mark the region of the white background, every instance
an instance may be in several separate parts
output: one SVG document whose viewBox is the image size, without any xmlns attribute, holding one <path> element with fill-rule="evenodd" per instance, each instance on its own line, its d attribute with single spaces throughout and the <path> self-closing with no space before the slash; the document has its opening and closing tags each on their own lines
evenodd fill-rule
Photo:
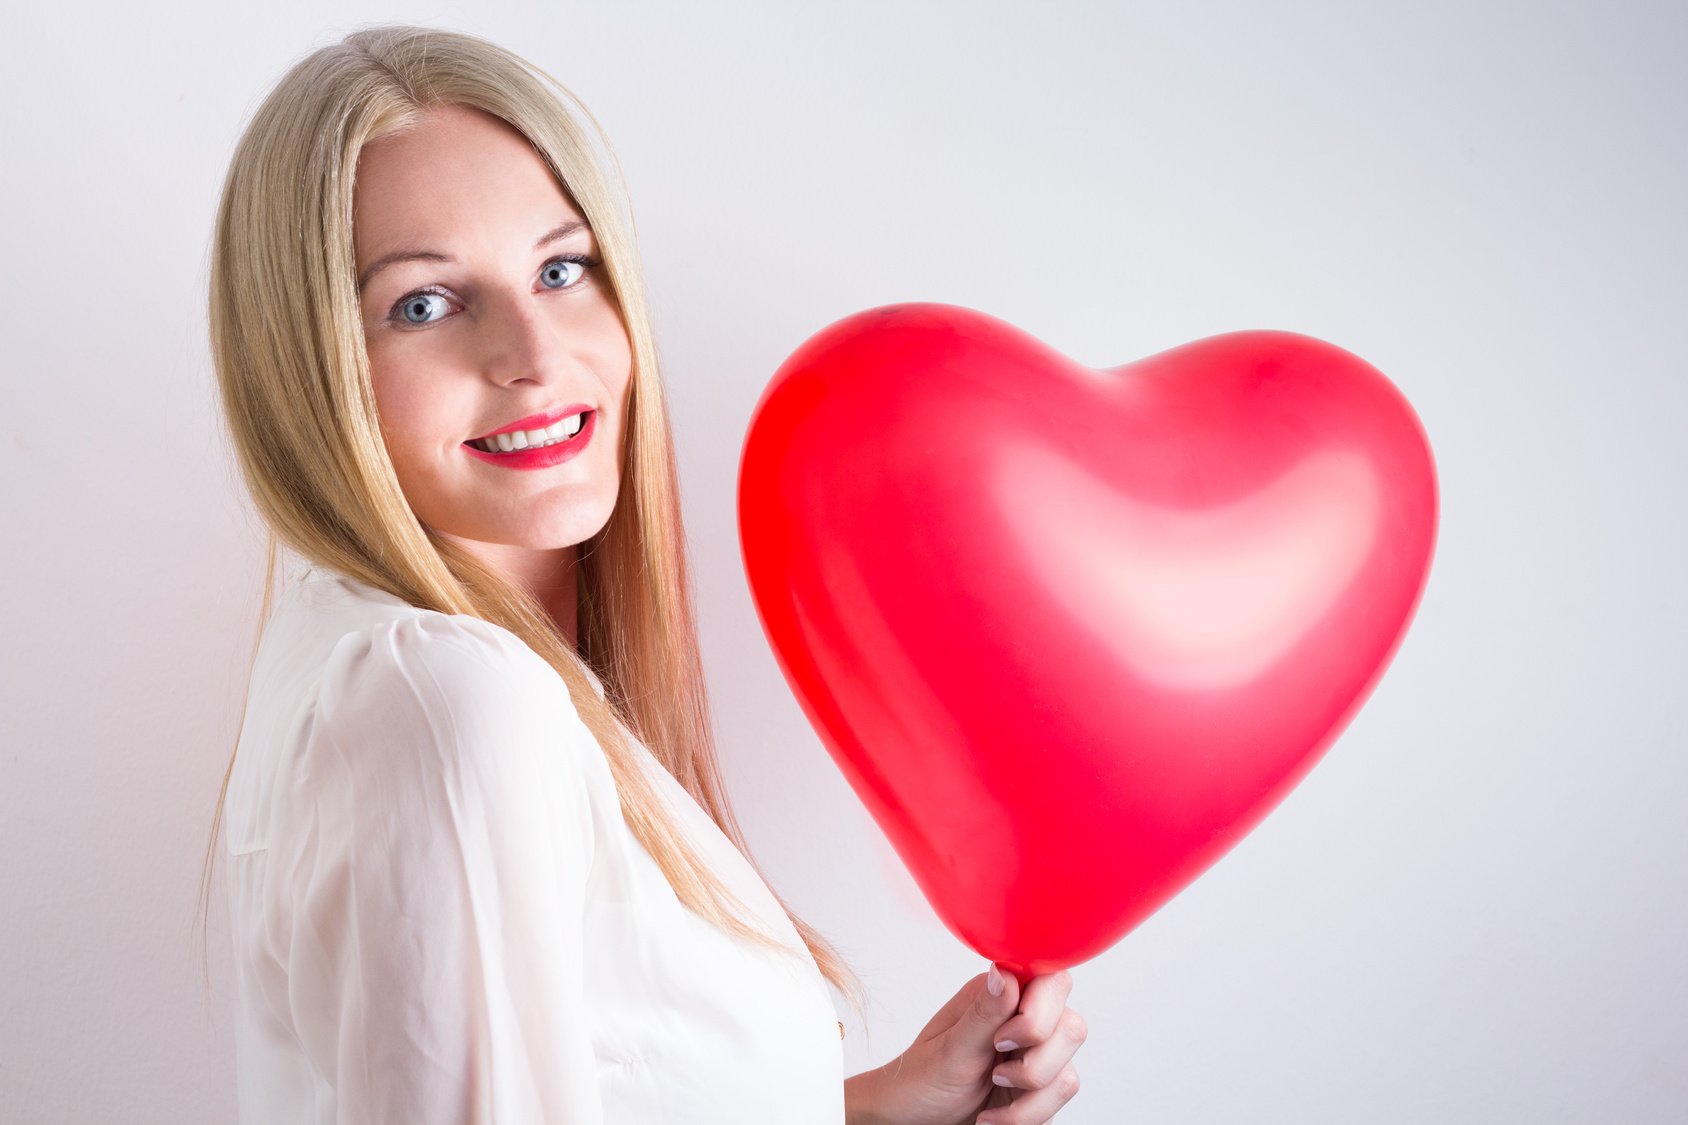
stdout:
<svg viewBox="0 0 1688 1125">
<path fill-rule="evenodd" d="M 610 130 L 632 190 L 672 398 L 722 752 L 741 819 L 774 884 L 849 955 L 874 992 L 870 1024 L 845 1040 L 850 1072 L 890 1059 L 984 962 L 942 928 L 806 724 L 762 637 L 739 563 L 733 489 L 743 430 L 766 379 L 807 335 L 855 310 L 906 299 L 962 303 L 1015 323 L 1082 362 L 1109 367 L 1215 332 L 1266 326 L 1313 334 L 1359 354 L 1388 374 L 1418 410 L 1438 458 L 1443 507 L 1438 556 L 1415 624 L 1376 693 L 1309 779 L 1240 847 L 1112 950 L 1072 971 L 1092 1036 L 1077 1057 L 1083 1085 L 1062 1123 L 1680 1122 L 1688 1118 L 1688 769 L 1683 756 L 1685 509 L 1688 18 L 1678 3 L 915 4 L 827 3 L 372 4 L 295 0 L 286 4 L 56 6 L 9 18 L 0 51 L 4 227 L 0 785 L 0 1119 L 9 1122 L 223 1122 L 234 1116 L 226 916 L 218 866 L 207 987 L 191 932 L 198 866 L 239 714 L 256 613 L 259 536 L 220 434 L 204 328 L 206 247 L 222 173 L 247 116 L 292 60 L 364 23 L 404 19 L 485 34 L 545 67 L 577 91 Z"/>
</svg>

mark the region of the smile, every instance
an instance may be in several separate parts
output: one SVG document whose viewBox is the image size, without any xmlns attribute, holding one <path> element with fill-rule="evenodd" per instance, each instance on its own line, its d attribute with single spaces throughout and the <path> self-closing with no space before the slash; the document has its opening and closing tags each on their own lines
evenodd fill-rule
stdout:
<svg viewBox="0 0 1688 1125">
<path fill-rule="evenodd" d="M 501 468 L 527 470 L 545 469 L 571 459 L 587 447 L 595 431 L 596 410 L 587 410 L 560 420 L 552 426 L 540 430 L 518 431 L 463 442 L 461 446 L 470 456 Z"/>
<path fill-rule="evenodd" d="M 562 419 L 550 426 L 538 429 L 509 432 L 468 442 L 472 447 L 494 454 L 545 447 L 565 441 L 579 433 L 584 424 L 587 412 L 581 412 Z"/>
</svg>

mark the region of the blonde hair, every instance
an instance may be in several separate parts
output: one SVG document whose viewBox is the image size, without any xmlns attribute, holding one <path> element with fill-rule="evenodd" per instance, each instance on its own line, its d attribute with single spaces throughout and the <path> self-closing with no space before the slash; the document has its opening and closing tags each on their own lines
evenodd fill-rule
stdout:
<svg viewBox="0 0 1688 1125">
<path fill-rule="evenodd" d="M 418 607 L 481 618 L 511 631 L 556 669 L 607 758 L 627 823 L 687 907 L 727 931 L 771 949 L 798 952 L 747 921 L 745 904 L 722 883 L 667 813 L 618 724 L 644 742 L 760 873 L 735 819 L 720 776 L 697 637 L 674 451 L 631 213 L 625 191 L 612 186 L 584 128 L 568 111 L 565 101 L 594 125 L 620 181 L 621 169 L 597 120 L 560 81 L 495 44 L 467 34 L 405 25 L 363 28 L 295 63 L 260 105 L 234 151 L 216 218 L 209 279 L 209 337 L 221 401 L 245 482 L 269 530 L 261 621 L 273 611 L 278 542 L 312 562 L 380 588 Z M 353 179 L 362 146 L 414 122 L 425 109 L 443 105 L 470 107 L 495 115 L 525 135 L 582 212 L 597 238 L 607 280 L 631 343 L 633 362 L 624 477 L 616 506 L 603 530 L 579 547 L 578 654 L 532 595 L 420 523 L 405 500 L 381 437 L 356 292 L 353 245 Z M 822 973 L 861 1016 L 866 992 L 841 955 L 775 894 Z M 233 759 L 231 755 L 214 816 L 200 884 L 201 922 Z M 604 682 L 605 699 L 589 683 L 586 665 Z"/>
</svg>

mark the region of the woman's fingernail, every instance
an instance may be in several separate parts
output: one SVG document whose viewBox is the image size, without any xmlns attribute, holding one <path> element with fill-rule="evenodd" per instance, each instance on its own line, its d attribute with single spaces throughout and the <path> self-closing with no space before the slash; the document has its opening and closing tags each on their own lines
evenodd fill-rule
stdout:
<svg viewBox="0 0 1688 1125">
<path fill-rule="evenodd" d="M 1006 1087 L 1012 1087 L 1013 1083 L 1008 1078 L 1001 1074 L 993 1074 L 993 1083 L 999 1086 Z"/>
<path fill-rule="evenodd" d="M 1006 1052 L 1018 1049 L 1019 1045 L 1014 1041 L 1009 1039 L 1005 1039 L 994 1044 L 995 1049 L 1000 1052 Z"/>
<path fill-rule="evenodd" d="M 987 989 L 991 996 L 1001 996 L 1004 986 L 1004 980 L 993 961 L 987 981 Z"/>
</svg>

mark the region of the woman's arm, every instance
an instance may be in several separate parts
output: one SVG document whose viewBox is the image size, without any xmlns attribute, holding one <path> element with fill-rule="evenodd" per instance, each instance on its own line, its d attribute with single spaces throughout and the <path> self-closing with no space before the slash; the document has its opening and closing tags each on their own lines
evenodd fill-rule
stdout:
<svg viewBox="0 0 1688 1125">
<path fill-rule="evenodd" d="M 338 1121 L 444 1125 L 517 1121 L 604 1125 L 583 989 L 583 908 L 594 843 L 591 809 L 577 763 L 589 733 L 569 712 L 565 689 L 553 692 L 486 623 L 432 614 L 387 622 L 346 635 L 330 657 L 290 798 L 293 852 L 275 865 L 287 888 L 278 897 L 293 1020 Z"/>
<path fill-rule="evenodd" d="M 883 1079 L 882 1068 L 874 1068 L 846 1079 L 844 1084 L 845 1116 L 845 1125 L 893 1125 L 882 1111 L 883 1092 L 881 1086 Z"/>
</svg>

